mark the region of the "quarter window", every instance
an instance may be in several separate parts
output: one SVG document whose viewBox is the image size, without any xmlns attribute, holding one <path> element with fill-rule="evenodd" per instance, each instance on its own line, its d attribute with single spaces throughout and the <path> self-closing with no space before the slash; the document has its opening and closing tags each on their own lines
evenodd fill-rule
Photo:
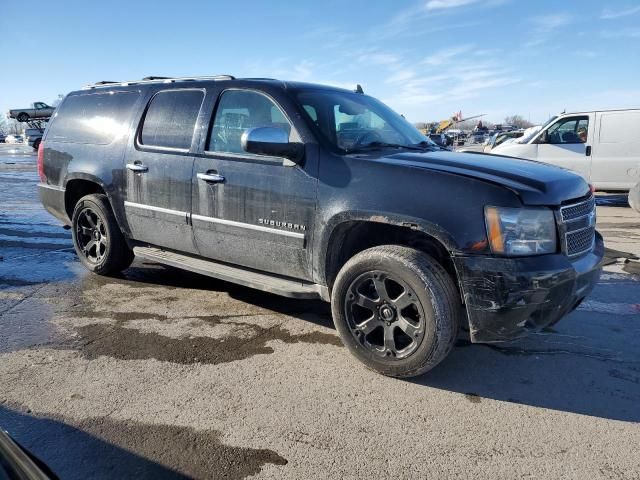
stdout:
<svg viewBox="0 0 640 480">
<path fill-rule="evenodd" d="M 195 90 L 172 90 L 157 93 L 152 99 L 145 115 L 140 136 L 140 143 L 149 146 L 183 149 L 190 149 L 196 122 L 204 95 L 203 91 Z"/>
<path fill-rule="evenodd" d="M 547 142 L 551 144 L 573 144 L 586 143 L 588 132 L 588 117 L 568 117 L 557 122 L 548 129 L 547 138 Z"/>
<path fill-rule="evenodd" d="M 242 153 L 241 140 L 242 133 L 248 129 L 259 127 L 274 127 L 283 129 L 291 137 L 292 128 L 282 111 L 273 101 L 264 95 L 252 91 L 240 90 L 229 90 L 222 93 L 210 131 L 207 150 L 213 152 Z"/>
</svg>

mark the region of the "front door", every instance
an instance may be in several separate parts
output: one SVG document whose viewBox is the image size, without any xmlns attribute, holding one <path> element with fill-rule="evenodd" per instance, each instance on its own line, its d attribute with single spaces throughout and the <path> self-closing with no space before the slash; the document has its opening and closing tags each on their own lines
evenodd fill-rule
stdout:
<svg viewBox="0 0 640 480">
<path fill-rule="evenodd" d="M 196 123 L 204 96 L 204 91 L 197 89 L 176 89 L 157 92 L 149 102 L 136 135 L 131 141 L 126 160 L 126 190 L 125 211 L 132 238 L 154 245 L 185 252 L 196 253 L 189 221 L 192 191 L 192 175 L 194 159 L 191 151 Z"/>
<path fill-rule="evenodd" d="M 559 119 L 544 132 L 540 134 L 540 138 L 538 146 L 537 160 L 569 169 L 581 175 L 586 181 L 590 181 L 591 169 L 591 145 L 593 134 L 593 123 L 588 115 L 578 115 Z"/>
<path fill-rule="evenodd" d="M 285 166 L 282 158 L 255 155 L 244 152 L 241 146 L 241 135 L 248 128 L 267 126 L 281 128 L 289 133 L 291 142 L 300 140 L 290 121 L 272 99 L 257 91 L 232 89 L 224 91 L 219 98 L 207 139 L 205 151 L 196 158 L 193 181 L 193 207 L 192 222 L 195 241 L 200 254 L 206 257 L 284 276 L 302 279 L 311 279 L 311 258 L 309 250 L 316 203 L 317 179 L 308 173 L 314 162 L 306 161 L 303 166 Z"/>
</svg>

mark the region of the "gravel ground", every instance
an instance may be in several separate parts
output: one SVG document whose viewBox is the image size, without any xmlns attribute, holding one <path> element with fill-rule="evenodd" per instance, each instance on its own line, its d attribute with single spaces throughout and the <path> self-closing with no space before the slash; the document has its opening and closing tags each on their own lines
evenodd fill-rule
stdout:
<svg viewBox="0 0 640 480">
<path fill-rule="evenodd" d="M 599 285 L 587 302 L 558 325 L 522 341 L 496 346 L 472 345 L 461 339 L 447 360 L 434 371 L 408 382 L 386 378 L 362 368 L 339 343 L 326 303 L 289 300 L 139 260 L 120 278 L 103 278 L 86 273 L 74 256 L 69 233 L 41 209 L 36 193 L 35 156 L 28 150 L 0 144 L 0 426 L 51 466 L 61 478 L 280 478 L 503 478 L 640 478 L 640 262 L 640 216 L 627 207 L 624 196 L 599 196 L 598 223 L 608 248 L 608 265 Z"/>
</svg>

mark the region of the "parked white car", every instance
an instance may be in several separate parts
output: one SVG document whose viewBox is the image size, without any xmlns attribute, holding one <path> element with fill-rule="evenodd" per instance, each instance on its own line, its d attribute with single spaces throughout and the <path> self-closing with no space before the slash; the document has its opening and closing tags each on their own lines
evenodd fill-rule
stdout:
<svg viewBox="0 0 640 480">
<path fill-rule="evenodd" d="M 500 145 L 492 150 L 492 154 L 531 159 L 560 166 L 574 171 L 582 176 L 598 190 L 605 191 L 627 191 L 640 181 L 640 109 L 565 113 L 553 118 L 537 133 L 531 136 L 528 140 Z"/>
</svg>

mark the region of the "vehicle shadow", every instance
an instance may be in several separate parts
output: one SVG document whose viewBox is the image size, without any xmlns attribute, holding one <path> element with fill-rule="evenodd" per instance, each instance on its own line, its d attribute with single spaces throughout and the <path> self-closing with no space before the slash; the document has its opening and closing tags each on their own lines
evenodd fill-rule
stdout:
<svg viewBox="0 0 640 480">
<path fill-rule="evenodd" d="M 569 331 L 536 334 L 524 340 L 492 345 L 474 344 L 465 339 L 459 340 L 447 359 L 433 370 L 420 377 L 410 380 L 417 384 L 463 394 L 471 403 L 481 403 L 484 398 L 555 410 L 629 422 L 640 422 L 640 362 L 637 358 L 638 342 L 625 333 L 624 327 L 615 326 L 601 344 L 602 337 L 592 336 L 607 334 L 590 328 L 581 336 L 570 330 L 584 320 L 584 314 L 577 312 L 564 321 Z"/>
<path fill-rule="evenodd" d="M 0 405 L 0 428 L 9 432 L 13 439 L 51 469 L 61 479 L 102 479 L 125 478 L 150 479 L 185 479 L 189 477 L 102 440 L 91 434 L 60 421 L 24 414 Z"/>
<path fill-rule="evenodd" d="M 462 336 L 447 359 L 427 374 L 409 381 L 417 384 L 463 394 L 472 403 L 481 403 L 484 398 L 622 421 L 640 422 L 640 356 L 640 339 L 635 335 L 629 335 L 630 317 L 587 311 L 580 309 L 567 317 L 556 327 L 518 341 L 492 345 L 472 344 Z M 294 300 L 240 286 L 197 274 L 159 265 L 143 263 L 126 271 L 121 280 L 138 286 L 157 285 L 179 288 L 193 288 L 227 293 L 231 298 L 324 327 L 334 328 L 329 305 L 321 301 Z M 612 297 L 622 290 L 618 284 L 598 286 L 594 299 Z"/>
<path fill-rule="evenodd" d="M 320 300 L 304 300 L 292 299 L 238 285 L 195 273 L 167 266 L 146 262 L 137 262 L 116 279 L 132 286 L 144 286 L 153 285 L 180 288 L 185 288 L 227 293 L 233 299 L 278 313 L 309 321 L 323 327 L 334 328 L 329 304 Z"/>
</svg>

